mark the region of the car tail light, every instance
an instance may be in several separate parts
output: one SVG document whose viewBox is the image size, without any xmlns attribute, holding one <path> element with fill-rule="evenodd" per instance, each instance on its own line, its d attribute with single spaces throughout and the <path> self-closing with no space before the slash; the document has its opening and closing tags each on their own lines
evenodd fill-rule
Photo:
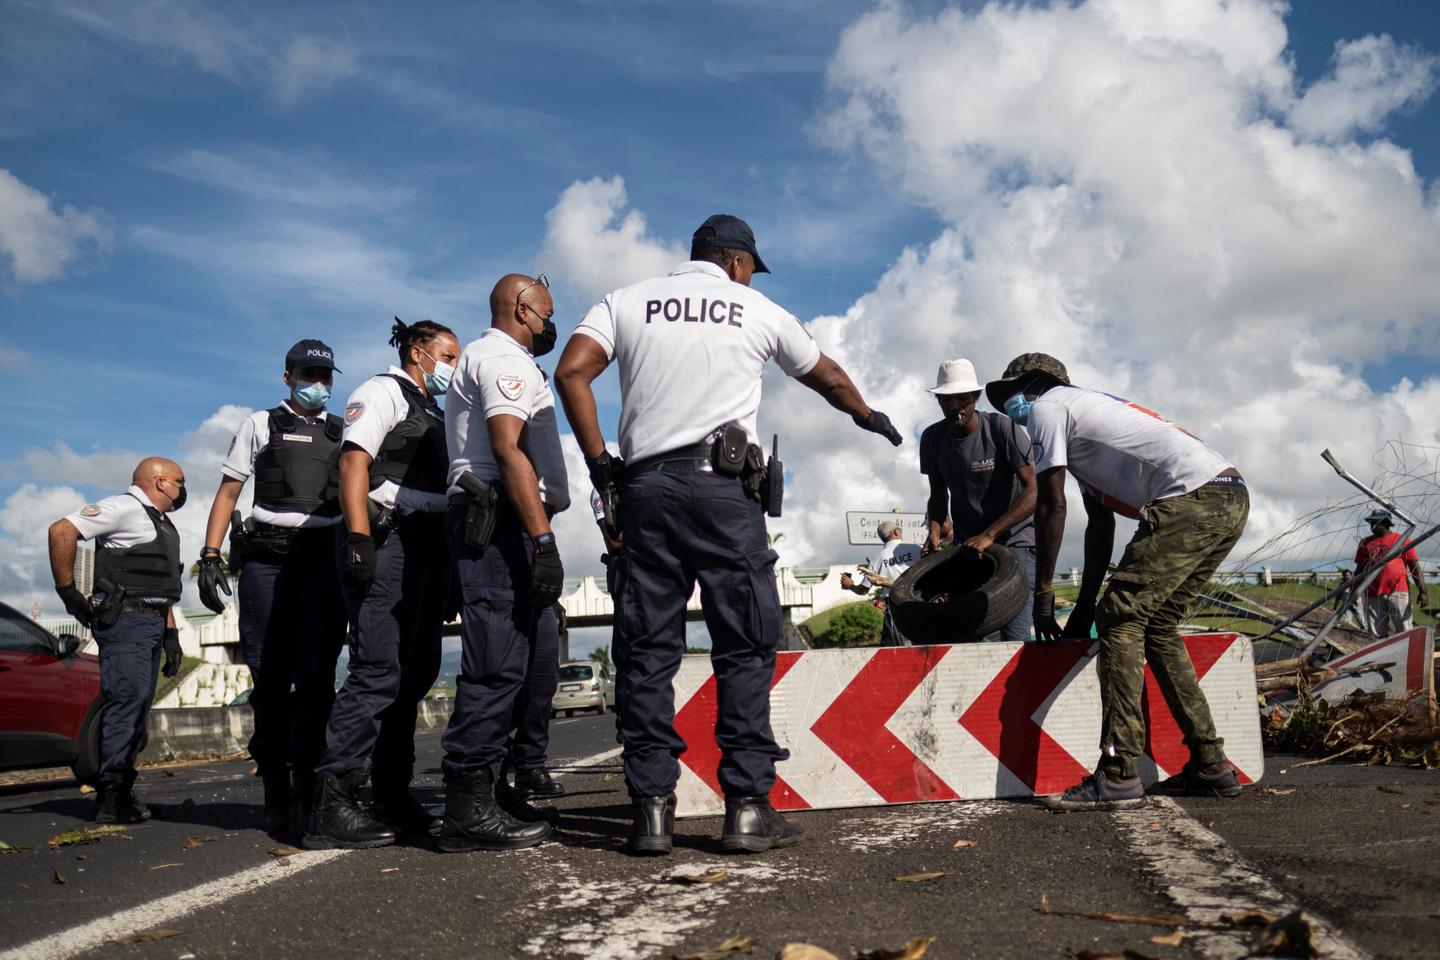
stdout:
<svg viewBox="0 0 1440 960">
<path fill-rule="evenodd" d="M 598 681 L 592 681 L 590 688 L 593 691 L 598 691 L 600 688 Z"/>
</svg>

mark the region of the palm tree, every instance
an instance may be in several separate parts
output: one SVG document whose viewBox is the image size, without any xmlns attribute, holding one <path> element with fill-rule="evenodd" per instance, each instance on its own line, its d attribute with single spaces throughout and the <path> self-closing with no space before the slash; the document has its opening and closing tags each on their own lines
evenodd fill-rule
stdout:
<svg viewBox="0 0 1440 960">
<path fill-rule="evenodd" d="M 610 672 L 612 665 L 608 649 L 602 647 L 591 651 L 589 655 L 588 659 L 598 664 L 605 672 Z"/>
</svg>

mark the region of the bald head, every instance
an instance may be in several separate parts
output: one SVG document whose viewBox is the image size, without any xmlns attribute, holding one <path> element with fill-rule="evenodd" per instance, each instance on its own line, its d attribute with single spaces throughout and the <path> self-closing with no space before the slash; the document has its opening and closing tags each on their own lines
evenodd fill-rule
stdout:
<svg viewBox="0 0 1440 960">
<path fill-rule="evenodd" d="M 537 282 L 535 278 L 523 274 L 513 273 L 503 276 L 493 287 L 489 302 L 493 325 L 495 321 L 503 317 L 511 317 L 516 308 L 518 296 L 525 288 Z"/>
<path fill-rule="evenodd" d="M 490 296 L 492 327 L 507 334 L 528 349 L 535 349 L 535 336 L 543 334 L 554 311 L 553 302 L 545 278 L 514 273 L 503 276 L 495 285 Z M 554 342 L 553 329 L 551 325 L 550 345 Z"/>
<path fill-rule="evenodd" d="M 185 500 L 184 487 L 185 479 L 183 469 L 175 461 L 161 457 L 147 457 L 138 464 L 132 474 L 132 483 L 144 491 L 152 504 L 163 511 L 178 509 Z"/>
</svg>

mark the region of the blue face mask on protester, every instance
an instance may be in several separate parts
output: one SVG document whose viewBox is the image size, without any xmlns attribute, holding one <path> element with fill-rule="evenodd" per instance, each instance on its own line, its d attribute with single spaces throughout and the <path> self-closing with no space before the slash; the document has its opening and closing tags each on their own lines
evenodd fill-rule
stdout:
<svg viewBox="0 0 1440 960">
<path fill-rule="evenodd" d="M 298 380 L 292 390 L 292 395 L 296 402 L 307 409 L 319 409 L 325 406 L 331 395 L 330 387 L 323 383 Z"/>
<path fill-rule="evenodd" d="M 1026 398 L 1023 392 L 1017 392 L 1004 402 L 1004 411 L 1014 422 L 1023 426 L 1027 424 L 1032 406 L 1032 402 Z"/>
</svg>

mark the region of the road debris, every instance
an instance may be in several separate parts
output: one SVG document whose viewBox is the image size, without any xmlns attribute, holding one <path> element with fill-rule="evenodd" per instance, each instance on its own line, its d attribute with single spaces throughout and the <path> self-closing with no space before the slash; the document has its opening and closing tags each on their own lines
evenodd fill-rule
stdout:
<svg viewBox="0 0 1440 960">
<path fill-rule="evenodd" d="M 1265 956 L 1302 957 L 1307 958 L 1318 956 L 1310 920 L 1302 909 L 1298 909 L 1272 921 L 1253 935 L 1250 948 L 1254 954 Z"/>
<path fill-rule="evenodd" d="M 1077 950 L 1072 948 L 1067 952 L 1076 960 L 1158 960 L 1154 956 L 1130 949 L 1117 951 L 1089 948 L 1084 948 Z"/>
<path fill-rule="evenodd" d="M 219 839 L 218 837 L 212 836 L 188 836 L 184 842 L 184 849 L 195 849 Z"/>
<path fill-rule="evenodd" d="M 668 955 L 664 960 L 727 960 L 733 954 L 748 950 L 753 942 L 749 937 L 739 935 L 728 939 L 717 947 L 681 955 Z"/>
<path fill-rule="evenodd" d="M 1381 792 L 1393 794 L 1403 794 L 1403 790 L 1398 783 L 1384 783 L 1376 786 L 1376 789 Z"/>
<path fill-rule="evenodd" d="M 670 883 L 697 885 L 720 883 L 729 877 L 729 869 L 714 869 L 702 874 L 674 874 L 669 879 Z"/>
<path fill-rule="evenodd" d="M 57 868 L 53 871 L 52 882 L 58 885 L 64 885 L 69 883 L 68 877 Z"/>
<path fill-rule="evenodd" d="M 268 849 L 269 856 L 282 858 L 303 853 L 300 849 L 287 845 L 282 845 Z"/>
<path fill-rule="evenodd" d="M 1296 788 L 1286 788 L 1268 787 L 1263 789 L 1262 792 L 1271 796 L 1288 796 L 1296 793 Z"/>
<path fill-rule="evenodd" d="M 945 872 L 939 871 L 924 871 L 916 873 L 898 876 L 894 878 L 897 882 L 914 883 L 920 883 L 927 882 L 946 876 Z"/>
<path fill-rule="evenodd" d="M 91 827 L 63 832 L 48 840 L 48 846 L 53 849 L 84 844 L 97 843 L 106 837 L 123 834 L 128 829 L 124 826 L 111 824 Z"/>
<path fill-rule="evenodd" d="M 953 845 L 953 849 L 965 849 L 976 845 L 977 841 L 970 839 L 958 839 Z"/>
<path fill-rule="evenodd" d="M 159 928 L 114 936 L 108 942 L 119 945 L 155 941 L 180 936 L 182 932 L 172 929 Z"/>
<path fill-rule="evenodd" d="M 882 947 L 859 951 L 856 955 L 856 960 L 918 960 L 925 955 L 931 945 L 935 942 L 936 938 L 931 936 L 912 937 L 899 947 Z"/>
<path fill-rule="evenodd" d="M 1172 946 L 1178 946 L 1182 943 L 1186 936 L 1186 932 L 1182 929 L 1177 929 L 1169 934 L 1152 936 L 1149 941 L 1159 945 Z"/>
<path fill-rule="evenodd" d="M 4 841 L 0 841 L 0 855 L 11 854 L 20 854 L 30 852 L 30 848 L 18 845 L 8 843 Z"/>
<path fill-rule="evenodd" d="M 1379 694 L 1357 693 L 1338 705 L 1303 694 L 1291 711 L 1278 721 L 1274 712 L 1265 727 L 1267 739 L 1276 748 L 1323 755 L 1317 759 L 1294 764 L 1296 768 L 1323 764 L 1345 757 L 1371 764 L 1401 763 L 1432 769 L 1440 766 L 1440 727 L 1427 709 L 1417 708 L 1397 700 L 1388 700 Z"/>
<path fill-rule="evenodd" d="M 1081 918 L 1108 922 L 1147 925 L 1171 928 L 1178 928 L 1186 923 L 1185 917 L 1177 915 L 1135 915 L 1101 911 L 1084 911 L 1052 908 L 1048 900 L 1048 895 L 1042 894 L 1041 902 L 1038 912 L 1046 915 Z"/>
<path fill-rule="evenodd" d="M 166 863 L 157 865 L 149 868 L 152 871 L 178 867 L 183 866 L 183 864 L 178 862 L 174 862 L 172 863 Z"/>
</svg>

